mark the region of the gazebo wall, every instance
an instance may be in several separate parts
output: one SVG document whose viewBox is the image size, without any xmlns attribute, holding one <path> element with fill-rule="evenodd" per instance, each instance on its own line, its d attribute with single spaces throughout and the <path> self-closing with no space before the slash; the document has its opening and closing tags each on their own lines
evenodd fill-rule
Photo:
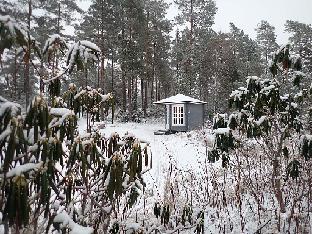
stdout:
<svg viewBox="0 0 312 234">
<path fill-rule="evenodd" d="M 188 130 L 200 129 L 203 126 L 204 122 L 204 104 L 191 104 L 191 103 L 186 105 L 188 106 L 186 114 L 188 121 L 187 120 L 188 126 Z"/>
</svg>

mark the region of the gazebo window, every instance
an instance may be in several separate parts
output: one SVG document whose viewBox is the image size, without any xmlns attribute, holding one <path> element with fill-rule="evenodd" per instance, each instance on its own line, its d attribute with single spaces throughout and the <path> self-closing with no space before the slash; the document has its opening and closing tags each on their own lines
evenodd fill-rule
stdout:
<svg viewBox="0 0 312 234">
<path fill-rule="evenodd" d="M 178 105 L 173 105 L 172 108 L 172 116 L 173 114 L 172 121 L 172 125 L 175 126 L 183 126 L 185 125 L 184 116 L 185 116 L 184 111 L 184 105 L 182 104 L 176 104 Z"/>
</svg>

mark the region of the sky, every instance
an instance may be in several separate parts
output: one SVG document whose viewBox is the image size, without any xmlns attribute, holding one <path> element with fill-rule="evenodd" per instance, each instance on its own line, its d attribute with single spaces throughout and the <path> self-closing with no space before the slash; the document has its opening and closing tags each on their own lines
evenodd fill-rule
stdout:
<svg viewBox="0 0 312 234">
<path fill-rule="evenodd" d="M 286 44 L 288 39 L 288 34 L 284 32 L 284 25 L 287 19 L 298 21 L 303 23 L 312 24 L 312 0 L 215 0 L 218 8 L 213 29 L 217 31 L 228 32 L 229 30 L 229 23 L 232 22 L 239 28 L 244 30 L 244 32 L 254 39 L 256 38 L 256 34 L 255 29 L 261 20 L 265 20 L 267 21 L 276 28 L 277 40 L 279 44 Z M 172 19 L 177 13 L 177 8 L 172 4 L 168 12 L 168 18 Z M 165 0 L 168 2 L 173 2 L 173 0 Z"/>
<path fill-rule="evenodd" d="M 256 38 L 256 34 L 255 29 L 261 20 L 265 20 L 267 21 L 276 28 L 277 42 L 280 44 L 286 44 L 288 39 L 288 34 L 284 32 L 284 25 L 287 19 L 298 21 L 303 23 L 312 24 L 312 0 L 215 0 L 218 10 L 215 19 L 215 23 L 212 28 L 217 31 L 228 32 L 229 30 L 229 23 L 232 22 L 239 28 L 244 30 L 244 32 L 254 39 Z M 172 19 L 178 14 L 177 8 L 173 3 L 169 9 L 167 15 L 168 19 Z M 88 0 L 79 1 L 79 4 L 85 11 L 90 3 Z M 173 2 L 173 0 L 166 0 L 169 4 Z"/>
</svg>

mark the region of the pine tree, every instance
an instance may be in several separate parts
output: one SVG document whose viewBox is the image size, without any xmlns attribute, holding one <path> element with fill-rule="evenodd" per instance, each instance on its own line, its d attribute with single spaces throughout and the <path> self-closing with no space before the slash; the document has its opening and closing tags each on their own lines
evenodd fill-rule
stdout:
<svg viewBox="0 0 312 234">
<path fill-rule="evenodd" d="M 264 67 L 267 68 L 269 64 L 269 62 L 272 58 L 274 51 L 276 51 L 278 47 L 278 45 L 276 41 L 275 27 L 271 25 L 266 21 L 261 21 L 256 29 L 257 35 L 257 43 L 259 44 L 262 57 L 264 61 Z M 268 72 L 266 69 L 265 73 L 267 74 Z"/>
<path fill-rule="evenodd" d="M 312 28 L 311 24 L 306 24 L 295 21 L 287 20 L 285 26 L 285 31 L 291 34 L 290 40 L 291 44 L 298 55 L 302 58 L 304 66 L 304 68 L 307 72 L 311 74 L 312 72 L 312 40 Z"/>
<path fill-rule="evenodd" d="M 201 63 L 200 59 L 200 53 L 195 46 L 198 40 L 210 30 L 212 25 L 214 21 L 214 17 L 217 9 L 214 1 L 181 0 L 176 0 L 178 1 L 174 1 L 178 8 L 179 14 L 176 18 L 177 23 L 182 25 L 186 25 L 186 27 L 181 34 L 181 40 L 179 41 L 180 45 L 177 45 L 183 50 L 181 51 L 182 57 L 180 67 L 179 79 L 181 83 L 181 87 L 180 92 L 187 94 L 194 94 L 200 95 L 197 91 L 200 86 L 197 78 L 198 76 L 196 66 Z"/>
</svg>

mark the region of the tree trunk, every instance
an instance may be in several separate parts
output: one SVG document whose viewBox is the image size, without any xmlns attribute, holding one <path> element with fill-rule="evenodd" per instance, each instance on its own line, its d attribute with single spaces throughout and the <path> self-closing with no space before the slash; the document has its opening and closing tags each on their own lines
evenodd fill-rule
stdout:
<svg viewBox="0 0 312 234">
<path fill-rule="evenodd" d="M 280 162 L 280 158 L 282 154 L 282 151 L 284 135 L 286 133 L 282 133 L 279 139 L 277 151 L 273 152 L 273 157 L 272 164 L 273 168 L 272 181 L 272 185 L 274 190 L 275 196 L 279 205 L 281 214 L 286 212 L 286 207 L 285 203 L 283 199 L 283 195 L 281 187 L 281 173 Z M 270 146 L 270 145 L 271 144 L 267 145 Z"/>
<path fill-rule="evenodd" d="M 158 101 L 158 88 L 157 77 L 155 77 L 155 100 Z"/>
<path fill-rule="evenodd" d="M 137 101 L 138 93 L 138 86 L 137 88 L 138 79 L 136 75 L 134 79 L 134 85 L 133 83 L 134 87 L 134 96 L 133 94 L 134 98 L 134 110 L 137 111 L 138 105 L 137 106 L 138 99 Z"/>
<path fill-rule="evenodd" d="M 112 63 L 111 78 L 112 79 L 111 82 L 111 87 L 112 85 L 111 89 L 112 91 L 110 92 L 114 93 L 114 51 L 112 48 L 112 61 L 111 59 Z"/>
<path fill-rule="evenodd" d="M 101 64 L 100 77 L 100 81 L 102 88 L 103 92 L 105 92 L 105 84 L 104 80 L 105 72 L 104 62 L 105 54 L 105 34 L 104 23 L 105 19 L 104 10 L 104 1 L 101 1 L 101 18 L 100 23 L 101 33 L 100 37 L 101 45 L 101 53 L 102 51 L 101 58 Z"/>
<path fill-rule="evenodd" d="M 57 34 L 60 34 L 60 26 L 61 12 L 61 3 L 59 3 L 58 6 L 58 11 L 57 26 Z"/>
<path fill-rule="evenodd" d="M 280 211 L 281 213 L 285 213 L 286 212 L 286 208 L 285 203 L 283 199 L 283 196 L 281 188 L 281 180 L 280 165 L 278 156 L 276 155 L 273 161 L 272 160 L 273 168 L 273 174 L 272 183 L 274 190 L 275 195 L 280 207 Z"/>
<path fill-rule="evenodd" d="M 146 110 L 144 104 L 145 103 L 144 100 L 145 100 L 144 95 L 145 94 L 144 89 L 145 88 L 144 84 L 144 82 L 145 84 L 144 79 L 141 79 L 140 85 L 141 89 L 140 92 L 141 90 L 141 103 L 144 115 L 146 114 Z"/>
<path fill-rule="evenodd" d="M 191 26 L 190 31 L 191 37 L 191 41 L 190 41 L 192 45 L 193 32 L 194 28 L 194 19 L 193 10 L 194 0 L 191 0 L 190 5 L 191 3 L 190 10 L 190 28 Z"/>
<path fill-rule="evenodd" d="M 24 88 L 26 104 L 26 111 L 30 102 L 30 62 L 31 43 L 30 32 L 32 9 L 32 0 L 29 0 L 28 3 L 28 35 L 27 50 L 25 54 L 25 62 L 24 81 Z"/>
<path fill-rule="evenodd" d="M 87 88 L 88 84 L 88 72 L 87 68 L 84 68 L 85 72 L 84 71 L 85 75 L 85 88 Z M 86 67 L 86 64 L 85 65 Z"/>
<path fill-rule="evenodd" d="M 104 93 L 105 90 L 105 85 L 104 78 L 105 74 L 104 61 L 104 53 L 102 52 L 101 60 L 101 64 L 100 77 L 100 81 L 102 82 L 100 82 L 102 85 L 102 89 Z"/>
<path fill-rule="evenodd" d="M 122 86 L 122 104 L 123 110 L 125 113 L 126 109 L 127 97 L 126 91 L 127 93 L 126 88 L 125 73 L 125 72 L 123 68 L 121 72 Z"/>
<path fill-rule="evenodd" d="M 125 75 L 126 71 L 125 71 L 126 69 L 123 59 L 121 62 L 121 71 L 122 87 L 122 105 L 124 113 L 126 110 L 127 99 L 126 80 L 126 73 Z M 125 30 L 126 29 L 122 28 L 122 39 L 123 43 L 125 39 Z M 124 47 L 123 49 L 125 49 Z"/>
<path fill-rule="evenodd" d="M 155 73 L 155 65 L 156 49 L 156 44 L 154 41 L 153 46 L 153 56 L 152 71 L 151 87 L 151 104 L 153 103 L 154 99 L 154 89 Z M 155 87 L 156 89 L 156 86 Z"/>
<path fill-rule="evenodd" d="M 129 72 L 131 73 L 129 78 L 127 78 L 127 91 L 128 96 L 127 97 L 128 101 L 127 105 L 128 103 L 128 109 L 131 114 L 132 112 L 132 85 L 133 81 L 132 72 L 134 71 Z"/>
<path fill-rule="evenodd" d="M 145 81 L 144 86 L 144 106 L 143 104 L 144 108 L 143 111 L 144 109 L 144 114 L 145 116 L 147 111 L 148 105 L 148 101 L 147 94 L 148 96 L 147 87 L 147 81 Z"/>
<path fill-rule="evenodd" d="M 18 98 L 16 97 L 17 93 L 17 51 L 15 48 L 14 63 L 14 71 L 13 76 L 14 92 L 14 99 Z"/>
</svg>

